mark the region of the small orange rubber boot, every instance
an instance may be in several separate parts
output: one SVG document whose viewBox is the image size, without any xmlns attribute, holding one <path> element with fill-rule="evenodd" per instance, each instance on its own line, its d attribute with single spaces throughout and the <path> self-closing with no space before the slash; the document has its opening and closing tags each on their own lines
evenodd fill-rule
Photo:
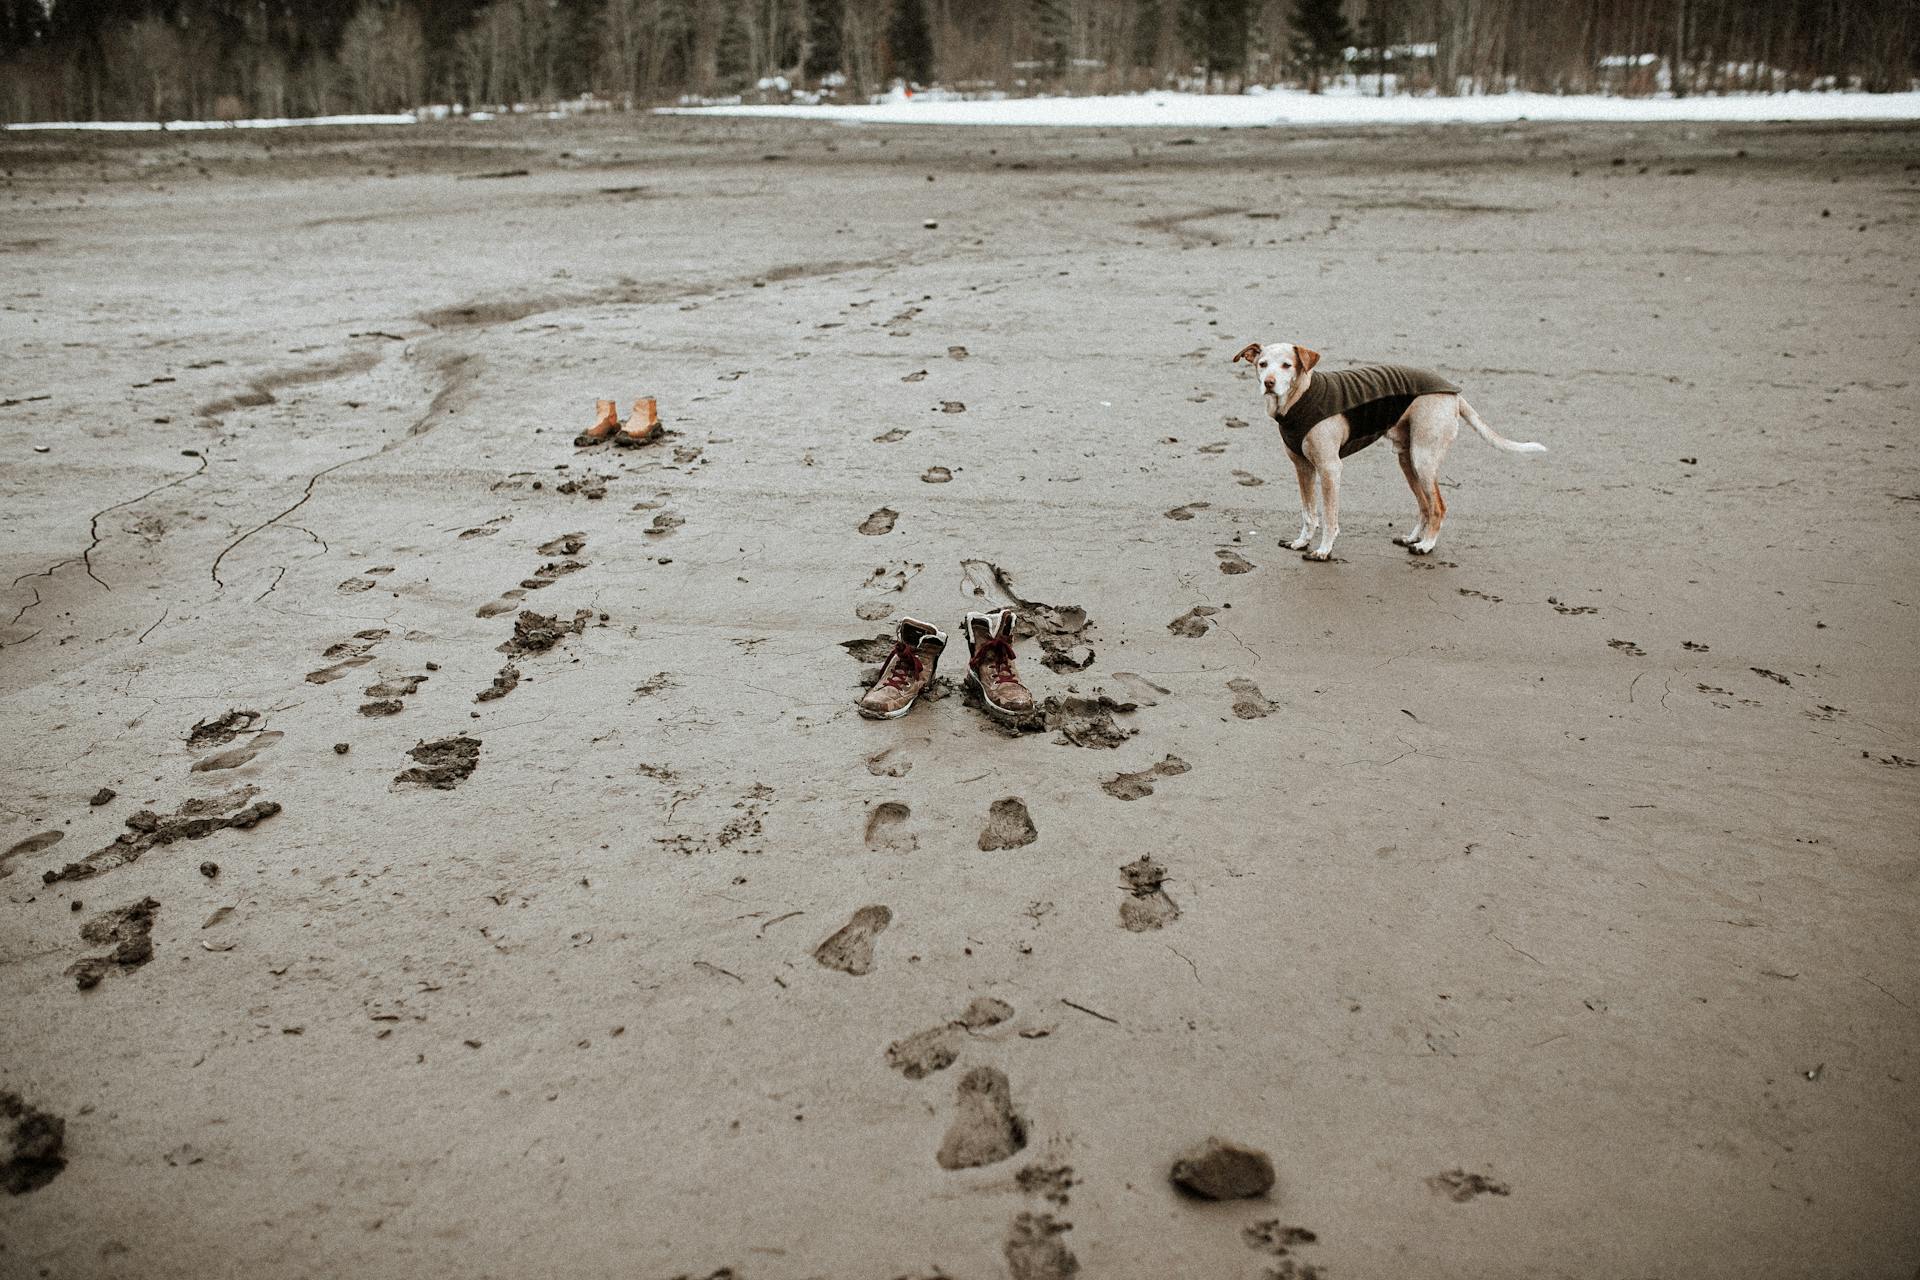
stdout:
<svg viewBox="0 0 1920 1280">
<path fill-rule="evenodd" d="M 617 402 L 609 400 L 596 400 L 596 418 L 593 425 L 576 437 L 574 444 L 578 447 L 590 446 L 604 442 L 614 435 L 619 426 Z"/>
<path fill-rule="evenodd" d="M 659 430 L 656 399 L 650 397 L 636 399 L 627 422 L 613 438 L 616 446 L 631 447 L 643 445 L 652 442 Z"/>
</svg>

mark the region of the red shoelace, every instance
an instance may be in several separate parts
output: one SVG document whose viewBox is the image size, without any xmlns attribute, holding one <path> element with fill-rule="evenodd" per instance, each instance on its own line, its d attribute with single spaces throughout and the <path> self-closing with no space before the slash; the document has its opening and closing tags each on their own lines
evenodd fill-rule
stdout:
<svg viewBox="0 0 1920 1280">
<path fill-rule="evenodd" d="M 1005 639 L 996 637 L 985 642 L 975 651 L 971 665 L 978 671 L 986 670 L 996 684 L 1017 684 L 1018 679 L 1013 669 L 1014 656 L 1011 644 Z"/>
<path fill-rule="evenodd" d="M 903 642 L 897 642 L 889 659 L 892 668 L 882 682 L 886 686 L 904 688 L 921 673 L 923 664 L 912 647 Z"/>
</svg>

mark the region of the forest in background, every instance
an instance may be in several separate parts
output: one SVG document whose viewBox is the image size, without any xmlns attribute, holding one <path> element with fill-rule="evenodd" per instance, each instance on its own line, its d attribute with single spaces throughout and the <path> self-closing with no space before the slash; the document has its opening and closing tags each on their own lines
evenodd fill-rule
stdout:
<svg viewBox="0 0 1920 1280">
<path fill-rule="evenodd" d="M 1919 70 L 1920 0 L 0 0 L 0 120 L 226 119 L 408 110 L 431 102 L 489 106 L 581 100 L 627 108 L 680 99 L 740 94 L 775 101 L 825 85 L 833 100 L 861 101 L 894 83 L 1021 94 L 1122 92 L 1171 87 L 1235 93 L 1250 83 L 1320 89 L 1329 78 L 1357 76 L 1368 91 L 1693 93 L 1838 87 L 1883 91 L 1911 89 Z"/>
</svg>

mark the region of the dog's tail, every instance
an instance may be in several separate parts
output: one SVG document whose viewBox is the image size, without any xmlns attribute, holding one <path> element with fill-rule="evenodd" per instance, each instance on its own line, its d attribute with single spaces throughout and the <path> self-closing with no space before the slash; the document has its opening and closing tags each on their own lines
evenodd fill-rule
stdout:
<svg viewBox="0 0 1920 1280">
<path fill-rule="evenodd" d="M 1462 396 L 1459 400 L 1459 414 L 1477 434 L 1490 445 L 1504 452 L 1530 454 L 1547 452 L 1547 446 L 1536 442 L 1517 442 L 1503 437 L 1486 424 L 1468 402 Z"/>
</svg>

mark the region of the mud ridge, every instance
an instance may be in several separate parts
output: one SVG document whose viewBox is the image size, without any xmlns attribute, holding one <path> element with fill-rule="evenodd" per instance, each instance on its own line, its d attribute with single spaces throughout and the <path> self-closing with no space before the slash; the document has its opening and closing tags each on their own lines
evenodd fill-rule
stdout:
<svg viewBox="0 0 1920 1280">
<path fill-rule="evenodd" d="M 151 848 L 185 839 L 199 839 L 226 828 L 250 829 L 262 820 L 281 812 L 281 805 L 272 801 L 250 801 L 257 791 L 254 787 L 242 787 L 221 795 L 184 801 L 172 815 L 160 815 L 144 808 L 124 819 L 128 829 L 114 841 L 80 860 L 42 874 L 43 883 L 86 879 L 138 861 Z"/>
</svg>

